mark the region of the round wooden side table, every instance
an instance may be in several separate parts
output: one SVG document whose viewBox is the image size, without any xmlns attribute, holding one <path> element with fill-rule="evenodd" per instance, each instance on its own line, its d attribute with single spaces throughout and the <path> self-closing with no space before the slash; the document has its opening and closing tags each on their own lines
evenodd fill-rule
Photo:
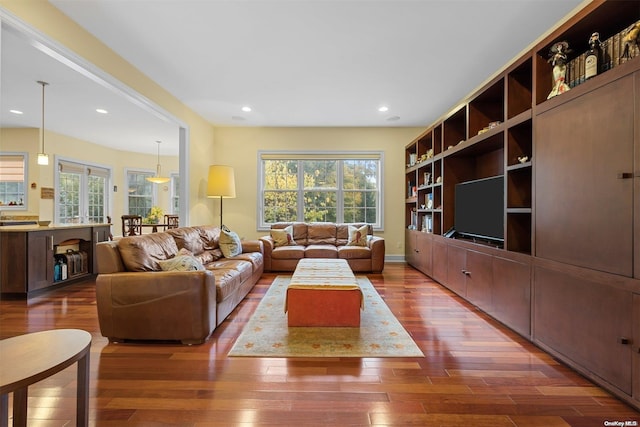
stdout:
<svg viewBox="0 0 640 427">
<path fill-rule="evenodd" d="M 64 369 L 77 362 L 77 399 L 76 426 L 88 426 L 89 368 L 89 360 L 91 341 L 91 335 L 86 331 L 74 329 L 56 329 L 22 335 L 6 339 L 0 341 L 0 427 L 8 426 L 8 393 L 14 393 L 13 402 L 13 426 L 18 427 L 27 426 L 27 410 L 28 386 L 48 377 Z"/>
</svg>

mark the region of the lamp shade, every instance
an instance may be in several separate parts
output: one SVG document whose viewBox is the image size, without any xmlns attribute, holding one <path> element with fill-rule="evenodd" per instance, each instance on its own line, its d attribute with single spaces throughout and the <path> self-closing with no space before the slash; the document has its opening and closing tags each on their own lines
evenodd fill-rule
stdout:
<svg viewBox="0 0 640 427">
<path fill-rule="evenodd" d="M 232 167 L 223 165 L 212 165 L 209 167 L 207 191 L 207 197 L 236 198 L 234 169 Z"/>
</svg>

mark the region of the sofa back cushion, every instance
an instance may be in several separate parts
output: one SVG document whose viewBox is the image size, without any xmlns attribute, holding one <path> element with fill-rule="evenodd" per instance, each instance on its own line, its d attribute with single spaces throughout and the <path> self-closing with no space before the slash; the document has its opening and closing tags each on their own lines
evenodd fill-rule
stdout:
<svg viewBox="0 0 640 427">
<path fill-rule="evenodd" d="M 289 226 L 293 226 L 293 238 L 297 245 L 307 246 L 308 232 L 307 234 L 308 229 L 307 224 L 303 222 L 278 222 L 271 225 L 271 229 L 284 229 Z"/>
<path fill-rule="evenodd" d="M 158 271 L 160 268 L 158 261 L 169 259 L 177 254 L 179 250 L 172 235 L 164 232 L 135 236 L 130 236 L 124 237 L 118 240 L 118 246 L 123 263 L 128 271 Z"/>
<path fill-rule="evenodd" d="M 180 227 L 182 228 L 171 229 L 167 231 L 174 239 L 179 250 L 184 248 L 196 256 L 205 251 L 204 243 L 198 230 L 191 227 Z"/>
<path fill-rule="evenodd" d="M 360 228 L 363 226 L 367 225 L 367 235 L 373 235 L 373 230 L 371 224 L 361 223 L 341 223 L 337 225 L 337 233 L 336 246 L 344 246 L 348 244 L 349 238 L 349 226 Z"/>
<path fill-rule="evenodd" d="M 327 244 L 332 245 L 336 245 L 336 233 L 337 229 L 335 223 L 325 222 L 315 222 L 313 223 L 308 223 L 307 226 L 308 237 L 307 241 L 307 245 Z"/>
<path fill-rule="evenodd" d="M 219 249 L 219 240 L 221 231 L 219 227 L 207 225 L 199 226 L 192 227 L 197 230 L 200 236 L 204 250 L 212 250 Z"/>
</svg>

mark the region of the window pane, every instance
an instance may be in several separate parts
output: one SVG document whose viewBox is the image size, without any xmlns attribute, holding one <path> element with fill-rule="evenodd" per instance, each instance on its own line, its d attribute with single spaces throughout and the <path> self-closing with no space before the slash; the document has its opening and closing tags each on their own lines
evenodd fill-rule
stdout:
<svg viewBox="0 0 640 427">
<path fill-rule="evenodd" d="M 337 192 L 311 191 L 304 191 L 304 221 L 309 222 L 318 221 L 337 222 Z"/>
<path fill-rule="evenodd" d="M 59 223 L 76 223 L 80 222 L 80 185 L 81 175 L 76 173 L 68 173 L 60 172 L 59 177 L 58 205 L 59 213 Z"/>
<path fill-rule="evenodd" d="M 286 192 L 264 191 L 263 211 L 264 211 L 263 217 L 265 222 L 268 223 L 296 221 L 297 217 L 297 192 Z"/>
<path fill-rule="evenodd" d="M 129 193 L 128 198 L 128 214 L 135 215 L 139 215 L 143 217 L 147 216 L 153 204 L 153 184 L 145 179 L 146 177 L 154 175 L 152 173 L 136 172 L 129 171 L 128 174 L 128 189 Z"/>
<path fill-rule="evenodd" d="M 27 176 L 27 159 L 25 154 L 11 153 L 0 155 L 0 206 L 3 209 L 18 209 L 22 210 L 26 208 L 26 201 L 25 192 Z"/>
<path fill-rule="evenodd" d="M 304 189 L 317 189 L 322 188 L 337 189 L 337 161 L 333 160 L 321 160 L 319 161 L 303 161 L 304 181 Z"/>
<path fill-rule="evenodd" d="M 98 176 L 88 176 L 88 223 L 101 223 L 105 222 L 105 198 L 106 178 Z"/>
<path fill-rule="evenodd" d="M 264 190 L 293 190 L 297 189 L 298 171 L 298 162 L 291 160 L 268 160 L 264 162 Z"/>
<path fill-rule="evenodd" d="M 343 187 L 346 191 L 351 189 L 356 190 L 361 189 L 376 190 L 378 185 L 378 162 L 369 160 L 344 160 L 343 175 Z"/>
</svg>

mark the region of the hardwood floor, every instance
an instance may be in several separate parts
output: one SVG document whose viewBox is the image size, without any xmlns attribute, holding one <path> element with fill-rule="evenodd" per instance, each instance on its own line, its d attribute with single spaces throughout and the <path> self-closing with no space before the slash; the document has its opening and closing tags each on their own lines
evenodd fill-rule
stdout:
<svg viewBox="0 0 640 427">
<path fill-rule="evenodd" d="M 185 346 L 168 343 L 109 344 L 100 334 L 95 305 L 94 282 L 79 283 L 26 301 L 0 301 L 0 338 L 55 328 L 80 328 L 92 333 L 90 420 L 96 426 L 368 426 L 488 426 L 551 427 L 562 426 L 599 427 L 615 421 L 636 421 L 640 426 L 640 413 L 604 391 L 417 271 L 402 264 L 387 264 L 384 273 L 368 276 L 387 304 L 424 352 L 426 358 L 316 358 L 310 359 L 228 358 L 226 354 L 276 275 L 266 273 L 246 299 L 202 346 Z M 75 370 L 73 366 L 29 388 L 29 426 L 71 426 L 75 424 Z"/>
</svg>

